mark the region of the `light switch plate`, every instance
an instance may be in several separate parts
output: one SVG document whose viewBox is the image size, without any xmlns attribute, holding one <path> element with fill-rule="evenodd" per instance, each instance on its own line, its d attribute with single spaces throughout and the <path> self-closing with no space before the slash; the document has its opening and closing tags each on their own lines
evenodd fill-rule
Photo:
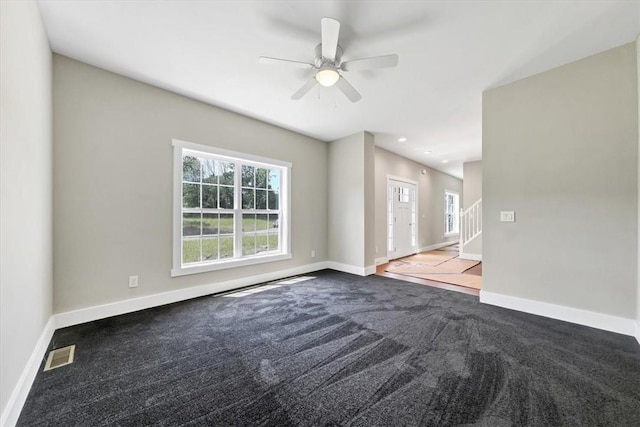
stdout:
<svg viewBox="0 0 640 427">
<path fill-rule="evenodd" d="M 515 212 L 513 211 L 501 211 L 500 214 L 500 221 L 503 222 L 515 222 Z"/>
<path fill-rule="evenodd" d="M 138 277 L 137 275 L 135 276 L 129 276 L 129 288 L 139 287 L 138 286 L 139 282 L 138 281 Z"/>
</svg>

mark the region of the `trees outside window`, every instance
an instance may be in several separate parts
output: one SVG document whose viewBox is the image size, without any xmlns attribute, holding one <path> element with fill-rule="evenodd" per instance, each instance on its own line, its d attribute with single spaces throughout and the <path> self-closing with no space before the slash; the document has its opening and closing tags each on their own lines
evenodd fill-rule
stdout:
<svg viewBox="0 0 640 427">
<path fill-rule="evenodd" d="M 283 194 L 288 188 L 289 166 L 282 162 L 270 163 L 265 158 L 258 162 L 255 157 L 219 150 L 205 146 L 197 146 L 200 150 L 193 149 L 194 144 L 173 141 L 176 150 L 174 170 L 180 172 L 174 193 L 180 192 L 179 205 L 174 207 L 174 212 L 179 210 L 179 231 L 174 230 L 174 240 L 179 236 L 179 248 L 174 247 L 174 259 L 179 251 L 179 258 L 174 260 L 174 274 L 186 274 L 190 267 L 199 267 L 190 271 L 226 268 L 236 265 L 246 265 L 253 258 L 263 261 L 271 255 L 288 255 L 288 237 L 286 203 L 289 194 Z M 177 222 L 174 217 L 174 229 Z"/>
</svg>

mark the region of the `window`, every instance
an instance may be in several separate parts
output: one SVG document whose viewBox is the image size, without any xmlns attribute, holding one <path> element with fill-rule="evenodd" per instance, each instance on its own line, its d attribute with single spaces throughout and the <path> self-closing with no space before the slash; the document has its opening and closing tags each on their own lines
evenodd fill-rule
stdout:
<svg viewBox="0 0 640 427">
<path fill-rule="evenodd" d="M 451 191 L 445 190 L 445 228 L 444 232 L 445 236 L 459 233 L 459 194 Z"/>
<path fill-rule="evenodd" d="M 173 276 L 202 272 L 291 258 L 289 251 L 289 221 L 288 214 L 290 163 L 237 153 L 182 141 L 174 140 L 174 219 Z"/>
<path fill-rule="evenodd" d="M 402 203 L 409 203 L 409 188 L 405 187 L 399 187 L 398 190 L 398 201 Z"/>
</svg>

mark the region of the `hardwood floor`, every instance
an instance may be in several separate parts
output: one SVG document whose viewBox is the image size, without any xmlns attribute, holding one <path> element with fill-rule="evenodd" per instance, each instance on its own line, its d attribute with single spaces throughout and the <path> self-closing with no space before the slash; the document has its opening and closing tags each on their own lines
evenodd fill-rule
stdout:
<svg viewBox="0 0 640 427">
<path fill-rule="evenodd" d="M 389 263 L 385 264 L 382 264 L 376 267 L 376 275 L 393 278 L 395 279 L 409 282 L 453 291 L 472 295 L 479 296 L 479 290 L 456 285 L 413 277 L 389 272 L 385 271 Z M 465 271 L 465 274 L 472 274 L 482 276 L 482 263 L 479 264 Z M 443 248 L 441 250 L 458 252 L 458 247 L 457 244 Z"/>
<path fill-rule="evenodd" d="M 480 262 L 480 263 L 473 267 L 465 271 L 465 274 L 472 274 L 480 276 L 482 276 L 482 262 Z"/>
</svg>

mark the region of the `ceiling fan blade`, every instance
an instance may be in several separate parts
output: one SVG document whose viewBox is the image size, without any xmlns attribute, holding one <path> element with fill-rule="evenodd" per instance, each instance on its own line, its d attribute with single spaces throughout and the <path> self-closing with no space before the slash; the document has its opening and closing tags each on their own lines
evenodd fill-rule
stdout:
<svg viewBox="0 0 640 427">
<path fill-rule="evenodd" d="M 310 91 L 317 83 L 315 77 L 311 79 L 306 83 L 297 91 L 291 96 L 291 99 L 295 100 L 299 100 L 300 99 Z"/>
<path fill-rule="evenodd" d="M 398 62 L 398 54 L 390 54 L 392 55 L 387 55 L 369 58 L 359 59 L 345 62 L 341 65 L 341 69 L 345 71 L 364 70 L 385 68 L 389 68 L 397 66 Z"/>
<path fill-rule="evenodd" d="M 269 57 L 262 56 L 258 58 L 259 63 L 264 64 L 287 64 L 301 68 L 310 68 L 314 67 L 314 64 L 299 61 L 284 59 Z"/>
<path fill-rule="evenodd" d="M 360 93 L 345 79 L 341 75 L 335 85 L 344 93 L 346 97 L 350 99 L 353 103 L 359 101 L 362 97 Z"/>
<path fill-rule="evenodd" d="M 340 28 L 340 22 L 332 18 L 324 17 L 321 21 L 321 32 L 322 54 L 323 57 L 332 61 L 335 60 Z"/>
</svg>

